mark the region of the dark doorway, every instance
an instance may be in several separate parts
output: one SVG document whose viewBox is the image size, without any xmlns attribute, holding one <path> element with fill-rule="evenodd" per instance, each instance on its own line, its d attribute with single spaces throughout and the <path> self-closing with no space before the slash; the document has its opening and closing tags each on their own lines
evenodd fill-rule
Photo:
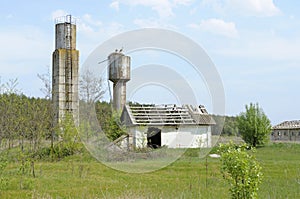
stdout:
<svg viewBox="0 0 300 199">
<path fill-rule="evenodd" d="M 147 146 L 155 149 L 156 148 L 162 147 L 161 146 L 161 129 L 153 127 L 149 127 L 147 133 Z"/>
</svg>

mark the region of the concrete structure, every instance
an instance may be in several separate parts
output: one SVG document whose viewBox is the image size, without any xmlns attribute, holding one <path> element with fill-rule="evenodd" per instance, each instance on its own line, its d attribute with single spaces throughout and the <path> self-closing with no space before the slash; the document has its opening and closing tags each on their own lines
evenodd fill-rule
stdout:
<svg viewBox="0 0 300 199">
<path fill-rule="evenodd" d="M 128 130 L 129 136 L 129 144 L 134 148 L 142 148 L 148 146 L 148 147 L 157 148 L 163 146 L 170 148 L 188 148 L 211 147 L 211 125 L 215 125 L 215 122 L 211 116 L 207 112 L 204 106 L 194 107 L 190 105 L 186 105 L 182 107 L 178 107 L 175 105 L 163 105 L 159 106 L 151 105 L 132 105 L 134 106 L 125 105 L 124 109 L 121 116 L 121 120 Z"/>
<path fill-rule="evenodd" d="M 121 114 L 121 121 L 127 129 L 128 136 L 124 136 L 114 141 L 124 148 L 142 148 L 147 147 L 157 148 L 162 146 L 166 146 L 169 148 L 186 148 L 211 147 L 211 125 L 215 125 L 215 121 L 207 112 L 204 106 L 194 107 L 190 105 L 186 105 L 182 107 L 178 107 L 175 105 L 162 105 L 158 106 L 154 105 L 135 105 L 129 106 L 126 102 L 126 84 L 130 79 L 130 57 L 124 55 L 121 51 L 123 50 L 117 50 L 108 56 L 108 74 L 109 80 L 113 82 L 113 109 Z"/>
<path fill-rule="evenodd" d="M 272 131 L 271 138 L 272 141 L 300 141 L 300 120 L 294 120 L 292 121 L 285 121 L 279 124 L 272 127 Z"/>
<path fill-rule="evenodd" d="M 116 52 L 112 53 L 108 56 L 108 60 L 109 68 L 108 72 L 109 80 L 113 82 L 113 107 L 115 111 L 122 112 L 123 108 L 126 103 L 126 82 L 130 80 L 130 58 L 129 56 L 125 56 L 121 51 L 122 50 L 116 50 Z"/>
<path fill-rule="evenodd" d="M 57 124 L 64 116 L 67 112 L 72 114 L 74 118 L 75 123 L 78 123 L 79 100 L 78 93 L 78 74 L 79 56 L 79 52 L 76 48 L 76 21 L 72 16 L 68 15 L 67 16 L 56 19 L 55 32 L 55 51 L 53 52 L 52 73 L 52 97 L 54 108 L 55 117 L 54 119 Z"/>
</svg>

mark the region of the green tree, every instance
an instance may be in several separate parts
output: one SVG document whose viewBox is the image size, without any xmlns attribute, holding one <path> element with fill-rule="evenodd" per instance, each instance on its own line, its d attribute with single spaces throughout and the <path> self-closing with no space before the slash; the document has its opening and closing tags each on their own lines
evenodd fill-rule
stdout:
<svg viewBox="0 0 300 199">
<path fill-rule="evenodd" d="M 221 145 L 219 149 L 221 156 L 221 173 L 223 174 L 223 178 L 230 184 L 230 191 L 232 199 L 253 199 L 257 198 L 257 192 L 260 184 L 262 180 L 262 176 L 261 167 L 253 155 L 249 154 L 246 150 L 249 148 L 246 144 L 239 146 L 236 145 L 231 142 L 231 143 L 225 145 Z M 252 154 L 255 152 L 252 148 Z"/>
<path fill-rule="evenodd" d="M 233 116 L 226 116 L 216 115 L 212 115 L 213 119 L 215 120 L 216 124 L 212 126 L 212 134 L 215 135 L 221 135 L 234 136 L 238 135 L 237 118 Z"/>
<path fill-rule="evenodd" d="M 81 152 L 83 148 L 83 146 L 81 142 L 80 137 L 76 128 L 72 114 L 66 112 L 64 117 L 62 121 L 59 124 L 56 131 L 56 136 L 58 136 L 58 141 L 54 146 L 54 150 L 52 155 L 56 156 L 56 158 L 61 158 Z"/>
<path fill-rule="evenodd" d="M 252 146 L 256 147 L 258 145 L 263 145 L 267 143 L 269 139 L 269 136 L 271 132 L 271 123 L 270 121 L 258 104 L 254 104 L 250 103 L 250 106 L 246 105 L 245 108 L 246 108 L 246 112 L 242 112 L 238 117 L 237 119 L 239 132 L 245 142 Z"/>
<path fill-rule="evenodd" d="M 127 134 L 126 133 L 125 127 L 121 125 L 120 118 L 119 114 L 115 113 L 109 118 L 107 118 L 106 125 L 103 129 L 105 133 L 109 140 L 113 141 L 122 136 L 123 135 Z"/>
<path fill-rule="evenodd" d="M 96 112 L 97 116 L 97 118 L 102 129 L 106 135 L 109 140 L 113 141 L 120 137 L 121 136 L 126 134 L 126 130 L 124 126 L 124 125 L 121 124 L 120 118 L 120 114 L 112 111 L 112 108 L 110 103 L 104 102 L 100 102 L 98 101 L 95 105 Z"/>
</svg>

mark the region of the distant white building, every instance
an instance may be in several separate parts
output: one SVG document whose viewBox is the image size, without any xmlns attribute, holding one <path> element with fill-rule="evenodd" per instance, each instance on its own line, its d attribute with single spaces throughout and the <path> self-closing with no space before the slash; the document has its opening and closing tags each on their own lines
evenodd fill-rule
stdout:
<svg viewBox="0 0 300 199">
<path fill-rule="evenodd" d="M 300 141 L 300 120 L 294 120 L 292 121 L 285 121 L 279 124 L 272 127 L 272 129 L 271 140 L 276 141 Z"/>
<path fill-rule="evenodd" d="M 178 108 L 176 105 L 130 105 L 125 105 L 121 116 L 122 123 L 127 127 L 129 135 L 129 142 L 132 147 L 137 148 L 149 147 L 156 148 L 163 146 L 170 148 L 188 148 L 211 147 L 211 125 L 215 125 L 215 121 L 207 112 L 204 106 L 194 107 L 187 105 Z"/>
</svg>

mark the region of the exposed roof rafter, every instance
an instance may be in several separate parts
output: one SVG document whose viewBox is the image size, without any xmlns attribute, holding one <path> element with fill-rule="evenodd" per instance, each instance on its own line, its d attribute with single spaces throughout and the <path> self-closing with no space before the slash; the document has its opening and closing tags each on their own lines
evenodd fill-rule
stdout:
<svg viewBox="0 0 300 199">
<path fill-rule="evenodd" d="M 183 106 L 179 107 L 175 105 L 131 105 L 133 106 L 126 105 L 125 108 L 130 120 L 131 125 L 190 125 L 210 125 L 215 124 L 215 122 L 210 115 L 208 115 L 206 110 L 205 110 L 204 106 L 200 106 L 200 109 L 194 108 L 188 105 Z"/>
</svg>

